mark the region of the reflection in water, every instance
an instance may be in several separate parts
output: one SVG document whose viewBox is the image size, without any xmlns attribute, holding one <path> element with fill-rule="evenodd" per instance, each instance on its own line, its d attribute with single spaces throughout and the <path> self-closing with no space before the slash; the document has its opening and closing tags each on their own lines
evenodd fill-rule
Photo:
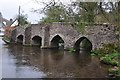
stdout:
<svg viewBox="0 0 120 80">
<path fill-rule="evenodd" d="M 27 59 L 27 55 L 25 54 L 24 53 L 24 49 L 22 47 L 16 46 L 10 46 L 3 44 L 2 45 L 2 77 L 5 78 L 39 78 L 44 77 L 47 75 L 43 73 L 45 72 L 40 71 L 38 68 L 31 65 L 29 65 L 29 59 Z"/>
<path fill-rule="evenodd" d="M 0 43 L 0 80 L 2 79 L 2 65 L 1 67 L 2 63 L 2 43 Z M 0 34 L 1 36 L 1 32 Z M 0 39 L 1 39 L 1 38 L 0 37 Z"/>
<path fill-rule="evenodd" d="M 38 47 L 24 47 L 20 45 L 6 45 L 2 44 L 2 48 L 3 66 L 3 77 L 7 77 L 5 78 L 12 77 L 17 78 L 26 77 L 43 78 L 41 77 L 49 78 L 47 77 L 51 78 L 56 77 L 61 78 L 61 77 L 65 78 L 69 77 L 80 78 L 102 78 L 106 76 L 107 74 L 107 68 L 105 65 L 101 65 L 96 57 L 92 57 L 88 54 L 81 53 L 81 54 L 70 53 L 66 51 L 54 50 L 45 49 L 41 49 Z"/>
</svg>

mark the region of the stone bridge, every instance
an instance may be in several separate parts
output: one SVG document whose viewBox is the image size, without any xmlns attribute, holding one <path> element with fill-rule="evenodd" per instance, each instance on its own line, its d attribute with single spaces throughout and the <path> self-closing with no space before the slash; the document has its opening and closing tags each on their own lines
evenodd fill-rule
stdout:
<svg viewBox="0 0 120 80">
<path fill-rule="evenodd" d="M 91 49 L 101 48 L 103 44 L 115 42 L 117 42 L 119 37 L 116 33 L 116 27 L 108 24 L 97 24 L 93 26 L 87 26 L 85 30 L 85 34 L 78 32 L 73 28 L 74 27 L 68 24 L 54 23 L 49 25 L 36 24 L 32 24 L 25 29 L 19 26 L 12 31 L 11 36 L 11 42 L 16 43 L 22 43 L 24 45 L 35 46 L 39 46 L 41 48 L 57 48 L 61 46 L 63 46 L 65 50 L 66 49 L 71 48 L 80 49 L 81 40 L 82 41 L 86 39 L 90 44 Z"/>
</svg>

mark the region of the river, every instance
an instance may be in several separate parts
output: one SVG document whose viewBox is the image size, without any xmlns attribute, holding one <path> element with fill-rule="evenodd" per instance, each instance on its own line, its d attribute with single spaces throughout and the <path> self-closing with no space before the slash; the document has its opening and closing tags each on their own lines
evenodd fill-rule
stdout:
<svg viewBox="0 0 120 80">
<path fill-rule="evenodd" d="M 67 51 L 59 50 L 41 49 L 37 47 L 27 47 L 20 45 L 11 45 L 5 44 L 2 40 L 2 38 L 0 38 L 0 57 L 2 57 L 2 59 L 0 58 L 2 61 L 0 68 L 2 68 L 0 72 L 2 72 L 2 78 L 105 78 L 105 77 L 108 73 L 107 74 L 108 66 L 104 65 L 99 62 L 98 58 L 92 56 L 91 57 L 89 53 L 82 52 L 78 54 L 76 53 L 71 53 Z"/>
</svg>

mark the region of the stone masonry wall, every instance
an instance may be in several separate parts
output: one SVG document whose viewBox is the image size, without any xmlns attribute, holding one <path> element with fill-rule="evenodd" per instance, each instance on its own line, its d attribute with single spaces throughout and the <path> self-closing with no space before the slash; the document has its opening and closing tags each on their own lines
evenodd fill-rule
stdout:
<svg viewBox="0 0 120 80">
<path fill-rule="evenodd" d="M 11 42 L 17 42 L 17 37 L 21 35 L 23 35 L 23 39 L 24 37 L 24 35 L 25 29 L 20 26 L 16 27 L 13 31 L 12 29 L 11 36 Z"/>
<path fill-rule="evenodd" d="M 92 26 L 88 26 L 86 29 L 86 34 L 88 37 L 89 40 L 90 38 L 93 42 L 92 41 L 93 47 L 94 48 L 101 48 L 103 44 L 113 43 L 114 42 L 118 42 L 119 38 L 119 37 L 116 33 L 116 27 L 112 25 L 108 24 L 102 24 L 100 25 L 99 24 Z"/>
<path fill-rule="evenodd" d="M 25 33 L 25 39 L 23 44 L 26 45 L 31 45 L 31 34 L 32 28 L 31 30 L 31 25 L 29 26 L 25 29 L 24 35 Z"/>
<path fill-rule="evenodd" d="M 93 49 L 102 47 L 102 45 L 108 43 L 117 42 L 119 37 L 116 33 L 116 27 L 112 25 L 108 24 L 97 24 L 93 26 L 87 26 L 85 30 L 85 34 L 82 34 L 78 32 L 69 24 L 62 24 L 58 23 L 55 23 L 47 25 L 33 24 L 31 25 L 24 30 L 23 28 L 19 27 L 17 27 L 14 31 L 13 29 L 13 33 L 16 33 L 11 35 L 13 35 L 13 39 L 15 39 L 15 38 L 15 35 L 17 39 L 17 36 L 22 35 L 24 36 L 24 45 L 31 45 L 32 43 L 32 39 L 34 36 L 38 36 L 42 38 L 42 47 L 41 45 L 42 48 L 49 47 L 47 48 L 51 47 L 51 42 L 53 38 L 57 35 L 59 35 L 64 41 L 64 47 L 65 49 L 74 47 L 75 44 L 77 40 L 78 40 L 83 37 L 85 37 L 92 43 Z M 15 41 L 17 40 L 14 40 Z"/>
<path fill-rule="evenodd" d="M 74 46 L 75 40 L 80 36 L 82 35 L 80 34 L 74 29 L 73 28 L 72 26 L 67 24 L 67 25 L 55 23 L 51 25 L 50 28 L 50 36 L 49 43 L 50 41 L 49 45 L 51 45 L 51 40 L 57 35 L 59 35 L 64 41 L 64 48 L 66 49 Z"/>
</svg>

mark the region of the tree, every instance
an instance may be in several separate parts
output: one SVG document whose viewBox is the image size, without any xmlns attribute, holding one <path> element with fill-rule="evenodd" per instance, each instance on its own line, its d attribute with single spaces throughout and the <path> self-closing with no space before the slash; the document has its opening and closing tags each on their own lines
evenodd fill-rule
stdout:
<svg viewBox="0 0 120 80">
<path fill-rule="evenodd" d="M 106 2 L 106 3 L 104 2 L 100 2 L 100 6 L 99 4 L 100 8 L 99 8 L 101 12 L 101 14 L 102 14 L 105 19 L 106 17 L 107 22 L 111 24 L 116 25 L 118 28 L 119 34 L 120 32 L 120 1 L 118 2 Z M 103 6 L 104 6 L 104 7 L 103 8 Z"/>
<path fill-rule="evenodd" d="M 53 5 L 48 9 L 47 10 L 45 13 L 46 17 L 44 18 L 43 18 L 42 22 L 50 23 L 53 22 L 65 22 L 67 18 L 67 15 L 66 15 L 64 7 L 57 5 L 53 6 Z"/>
<path fill-rule="evenodd" d="M 93 25 L 95 23 L 111 23 L 118 26 L 120 25 L 120 12 L 118 12 L 120 8 L 120 2 L 81 2 L 78 0 L 75 1 L 70 3 L 69 5 L 64 5 L 60 2 L 55 2 L 55 0 L 52 0 L 48 3 L 44 3 L 46 6 L 42 9 L 44 10 L 38 12 L 42 12 L 46 15 L 44 16 L 46 17 L 42 18 L 41 22 L 47 23 L 56 22 L 66 22 L 70 23 L 79 31 L 83 31 L 85 26 L 88 25 Z"/>
<path fill-rule="evenodd" d="M 77 9 L 77 11 L 72 13 L 76 14 L 72 16 L 74 16 L 75 25 L 74 25 L 77 30 L 81 32 L 84 32 L 84 27 L 87 25 L 93 25 L 94 22 L 95 24 L 95 17 L 97 13 L 97 9 L 98 7 L 97 2 L 81 2 L 77 0 L 74 2 L 72 2 L 72 6 L 76 7 Z"/>
<path fill-rule="evenodd" d="M 68 22 L 68 18 L 67 11 L 65 7 L 65 5 L 64 5 L 60 2 L 55 2 L 55 0 L 52 1 L 47 4 L 45 3 L 46 6 L 45 6 L 43 10 L 42 10 L 38 12 L 43 12 L 45 16 L 45 18 L 44 16 L 40 22 L 41 23 L 46 23 L 59 22 Z"/>
<path fill-rule="evenodd" d="M 17 15 L 18 25 L 24 26 L 24 25 L 28 24 L 27 17 L 27 15 L 20 14 L 22 15 Z"/>
</svg>

